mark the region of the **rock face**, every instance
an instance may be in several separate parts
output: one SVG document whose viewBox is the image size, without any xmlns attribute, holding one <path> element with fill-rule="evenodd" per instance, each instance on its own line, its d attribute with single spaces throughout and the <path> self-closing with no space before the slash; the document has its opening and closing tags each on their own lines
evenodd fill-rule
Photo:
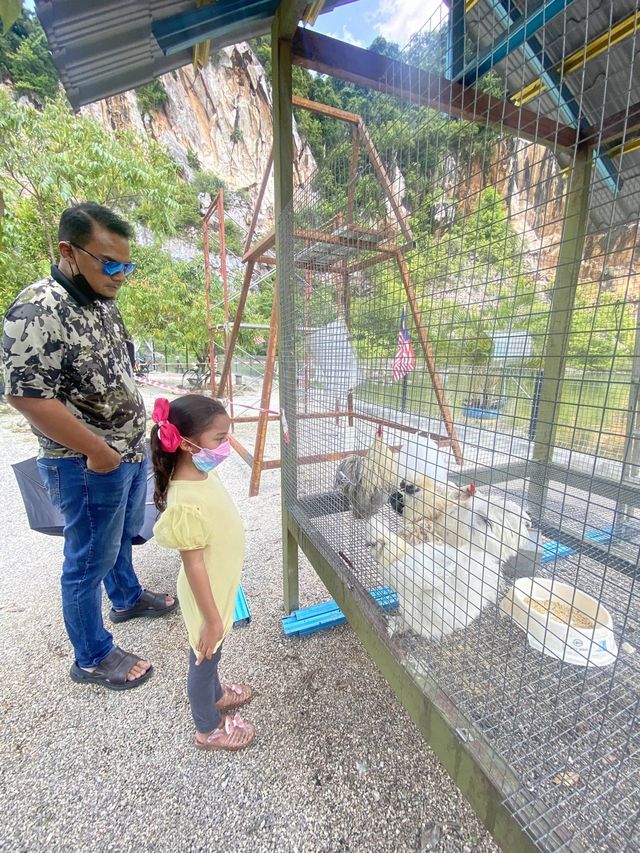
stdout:
<svg viewBox="0 0 640 853">
<path fill-rule="evenodd" d="M 261 64 L 246 42 L 219 51 L 197 76 L 189 66 L 159 78 L 168 96 L 163 109 L 142 115 L 135 92 L 128 92 L 82 108 L 84 112 L 98 119 L 107 129 L 131 128 L 148 135 L 165 145 L 182 168 L 186 178 L 192 177 L 195 163 L 220 177 L 231 189 L 244 191 L 230 214 L 237 221 L 249 222 L 272 146 L 271 87 Z M 443 197 L 434 210 L 434 227 L 447 229 L 456 213 L 469 213 L 476 207 L 482 190 L 493 185 L 505 200 L 513 228 L 522 235 L 526 269 L 543 291 L 553 281 L 557 264 L 567 181 L 553 153 L 546 147 L 515 138 L 499 142 L 484 165 L 451 155 L 443 171 L 447 176 Z M 588 235 L 580 277 L 584 285 L 614 290 L 628 299 L 640 299 L 640 248 L 637 222 L 608 233 Z M 294 181 L 297 187 L 304 183 L 316 166 L 309 148 L 295 131 Z M 269 180 L 257 229 L 266 231 L 273 223 L 273 183 Z M 405 183 L 395 161 L 386 165 L 397 197 L 405 204 Z M 184 247 L 179 247 L 179 257 L 189 253 Z"/>
<path fill-rule="evenodd" d="M 272 106 L 271 86 L 262 66 L 248 44 L 242 43 L 221 50 L 213 55 L 211 62 L 196 75 L 190 65 L 158 78 L 169 96 L 163 108 L 150 114 L 141 113 L 135 92 L 131 91 L 84 107 L 82 111 L 98 119 L 105 128 L 117 129 L 130 128 L 146 134 L 165 145 L 182 168 L 187 179 L 193 175 L 194 155 L 203 170 L 216 174 L 232 189 L 246 191 L 253 206 L 267 164 L 272 144 L 271 110 Z M 294 131 L 294 178 L 297 186 L 303 183 L 316 166 L 309 148 Z M 267 184 L 260 223 L 269 226 L 273 218 L 273 181 Z"/>
<path fill-rule="evenodd" d="M 547 147 L 516 138 L 502 141 L 495 147 L 490 161 L 483 171 L 477 161 L 450 164 L 445 173 L 453 176 L 445 187 L 444 208 L 454 202 L 459 212 L 468 213 L 477 206 L 479 195 L 486 188 L 493 185 L 505 200 L 510 220 L 516 232 L 522 236 L 527 270 L 541 287 L 551 284 L 555 276 L 560 244 L 567 181 L 558 161 Z M 616 291 L 621 297 L 630 300 L 640 298 L 640 226 L 637 221 L 606 232 L 595 233 L 587 235 L 580 275 L 581 284 L 592 289 L 595 295 L 598 288 Z"/>
</svg>

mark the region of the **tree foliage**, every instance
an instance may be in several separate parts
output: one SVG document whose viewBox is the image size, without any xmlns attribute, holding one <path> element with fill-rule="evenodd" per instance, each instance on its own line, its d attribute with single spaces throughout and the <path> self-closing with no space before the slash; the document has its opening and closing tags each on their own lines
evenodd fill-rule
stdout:
<svg viewBox="0 0 640 853">
<path fill-rule="evenodd" d="M 162 110 L 169 98 L 168 93 L 159 78 L 152 81 L 143 85 L 135 90 L 138 103 L 141 112 L 149 114 Z"/>
<path fill-rule="evenodd" d="M 0 78 L 10 80 L 17 94 L 29 96 L 43 102 L 47 99 L 56 97 L 60 89 L 57 73 L 49 52 L 44 32 L 37 18 L 31 13 L 22 11 L 13 24 L 0 35 Z"/>
<path fill-rule="evenodd" d="M 47 102 L 42 112 L 25 103 L 17 103 L 6 93 L 0 92 L 0 186 L 7 213 L 0 221 L 0 297 L 3 307 L 19 289 L 42 274 L 56 255 L 57 225 L 61 211 L 70 204 L 85 200 L 92 200 L 113 207 L 135 222 L 143 224 L 159 235 L 172 233 L 178 209 L 179 186 L 177 166 L 162 146 L 132 132 L 110 135 L 96 122 L 89 118 L 72 114 L 62 97 Z"/>
</svg>

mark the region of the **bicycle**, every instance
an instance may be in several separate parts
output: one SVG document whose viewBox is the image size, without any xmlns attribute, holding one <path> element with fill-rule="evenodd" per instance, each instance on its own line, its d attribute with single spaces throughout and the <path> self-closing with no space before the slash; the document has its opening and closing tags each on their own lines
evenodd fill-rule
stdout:
<svg viewBox="0 0 640 853">
<path fill-rule="evenodd" d="M 210 370 L 208 366 L 197 364 L 197 365 L 184 371 L 181 382 L 182 387 L 195 388 L 202 388 L 209 383 L 210 377 Z"/>
</svg>

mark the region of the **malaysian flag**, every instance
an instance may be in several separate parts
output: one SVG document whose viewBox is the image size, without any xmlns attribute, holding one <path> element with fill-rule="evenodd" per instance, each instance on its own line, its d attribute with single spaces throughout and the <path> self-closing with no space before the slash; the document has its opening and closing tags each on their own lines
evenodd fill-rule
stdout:
<svg viewBox="0 0 640 853">
<path fill-rule="evenodd" d="M 415 356 L 413 347 L 406 324 L 406 312 L 403 307 L 398 338 L 398 345 L 392 366 L 393 381 L 398 381 L 404 377 L 415 368 Z"/>
</svg>

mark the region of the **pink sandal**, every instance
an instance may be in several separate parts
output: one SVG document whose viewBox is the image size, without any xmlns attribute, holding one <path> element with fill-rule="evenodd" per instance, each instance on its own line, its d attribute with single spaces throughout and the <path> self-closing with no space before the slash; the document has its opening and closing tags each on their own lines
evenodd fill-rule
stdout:
<svg viewBox="0 0 640 853">
<path fill-rule="evenodd" d="M 208 735 L 204 741 L 195 740 L 195 745 L 197 749 L 208 751 L 218 750 L 237 751 L 249 746 L 255 738 L 255 727 L 237 713 L 233 716 L 226 716 L 222 727 L 216 729 Z"/>
<path fill-rule="evenodd" d="M 223 714 L 241 707 L 248 703 L 252 699 L 254 692 L 252 687 L 248 685 L 242 684 L 229 683 L 224 685 L 224 691 L 220 700 L 216 703 L 216 707 Z"/>
</svg>

